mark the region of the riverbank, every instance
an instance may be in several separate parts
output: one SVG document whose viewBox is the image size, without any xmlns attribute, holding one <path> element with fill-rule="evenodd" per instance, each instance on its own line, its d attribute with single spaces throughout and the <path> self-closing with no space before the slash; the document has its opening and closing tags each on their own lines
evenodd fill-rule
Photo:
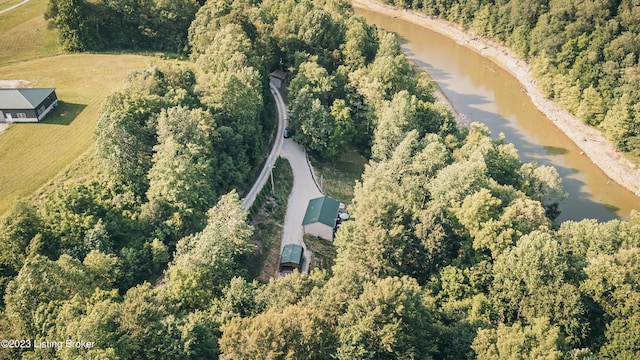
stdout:
<svg viewBox="0 0 640 360">
<path fill-rule="evenodd" d="M 352 5 L 404 20 L 437 32 L 448 37 L 487 58 L 494 62 L 517 79 L 536 107 L 573 141 L 590 160 L 603 171 L 606 176 L 640 197 L 640 168 L 626 158 L 609 143 L 601 132 L 585 124 L 551 100 L 545 98 L 539 90 L 530 73 L 528 64 L 503 45 L 485 39 L 481 39 L 453 24 L 447 21 L 389 6 L 373 0 L 354 0 Z M 467 122 L 466 119 L 458 119 L 459 122 Z"/>
</svg>

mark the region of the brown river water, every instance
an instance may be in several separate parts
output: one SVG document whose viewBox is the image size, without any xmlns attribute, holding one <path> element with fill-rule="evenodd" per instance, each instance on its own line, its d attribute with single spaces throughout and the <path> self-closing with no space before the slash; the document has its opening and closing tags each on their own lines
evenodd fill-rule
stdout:
<svg viewBox="0 0 640 360">
<path fill-rule="evenodd" d="M 545 116 L 538 110 L 513 76 L 490 60 L 438 33 L 398 18 L 393 18 L 369 10 L 355 8 L 356 14 L 364 16 L 368 22 L 398 35 L 403 49 L 412 60 L 435 80 L 461 117 L 467 122 L 483 122 L 491 131 L 494 137 L 504 132 L 507 141 L 515 145 L 523 162 L 535 161 L 539 164 L 554 166 L 562 178 L 564 191 L 570 196 L 560 205 L 562 213 L 556 221 L 578 220 L 592 218 L 604 221 L 619 218 L 628 220 L 631 209 L 640 209 L 640 198 L 611 180 L 585 156 L 581 154 L 581 150 Z"/>
</svg>

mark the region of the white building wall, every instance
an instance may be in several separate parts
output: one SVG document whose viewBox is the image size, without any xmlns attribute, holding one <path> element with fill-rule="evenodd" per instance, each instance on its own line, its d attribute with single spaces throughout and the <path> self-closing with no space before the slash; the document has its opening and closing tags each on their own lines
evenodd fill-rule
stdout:
<svg viewBox="0 0 640 360">
<path fill-rule="evenodd" d="M 305 234 L 310 234 L 314 236 L 318 236 L 325 239 L 329 241 L 333 241 L 333 230 L 331 227 L 319 222 L 314 223 L 303 225 Z"/>
<path fill-rule="evenodd" d="M 58 105 L 58 100 L 56 100 L 46 109 L 40 114 L 36 120 L 36 121 L 40 121 L 41 120 L 51 111 Z"/>
</svg>

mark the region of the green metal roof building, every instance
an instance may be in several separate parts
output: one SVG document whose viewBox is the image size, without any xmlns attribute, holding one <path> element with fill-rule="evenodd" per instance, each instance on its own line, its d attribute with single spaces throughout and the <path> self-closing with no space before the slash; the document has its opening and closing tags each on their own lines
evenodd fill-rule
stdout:
<svg viewBox="0 0 640 360">
<path fill-rule="evenodd" d="M 309 234 L 323 238 L 330 241 L 333 241 L 334 230 L 340 205 L 338 201 L 327 196 L 320 197 L 310 200 L 302 223 L 305 234 Z"/>
<path fill-rule="evenodd" d="M 294 244 L 286 244 L 283 248 L 280 265 L 281 270 L 286 270 L 300 269 L 303 259 L 303 254 L 304 250 L 302 246 Z"/>
<path fill-rule="evenodd" d="M 54 88 L 13 88 L 9 89 L 0 89 L 0 122 L 37 122 L 43 119 L 45 115 L 53 109 L 58 103 L 58 99 Z"/>
</svg>

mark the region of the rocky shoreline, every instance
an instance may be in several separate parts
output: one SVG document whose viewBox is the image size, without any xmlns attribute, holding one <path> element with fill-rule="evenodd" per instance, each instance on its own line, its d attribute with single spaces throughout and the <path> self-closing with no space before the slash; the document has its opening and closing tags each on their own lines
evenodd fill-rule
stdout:
<svg viewBox="0 0 640 360">
<path fill-rule="evenodd" d="M 452 23 L 415 12 L 389 6 L 373 0 L 353 0 L 353 6 L 371 10 L 402 19 L 427 28 L 442 34 L 490 59 L 512 75 L 519 81 L 530 97 L 535 106 L 575 143 L 584 153 L 596 165 L 611 179 L 640 197 L 640 167 L 630 161 L 608 141 L 600 131 L 585 124 L 553 101 L 544 97 L 538 89 L 537 85 L 531 75 L 528 63 L 521 59 L 504 45 L 485 39 L 480 38 Z M 457 120 L 462 123 L 462 118 Z"/>
</svg>

